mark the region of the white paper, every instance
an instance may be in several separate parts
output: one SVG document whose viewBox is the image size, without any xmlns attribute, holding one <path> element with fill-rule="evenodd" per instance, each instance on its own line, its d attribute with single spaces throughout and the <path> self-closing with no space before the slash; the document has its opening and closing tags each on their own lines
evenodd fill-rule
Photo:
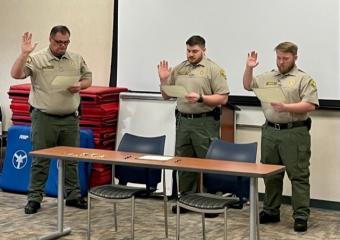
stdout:
<svg viewBox="0 0 340 240">
<path fill-rule="evenodd" d="M 146 160 L 153 160 L 162 161 L 166 161 L 171 159 L 174 157 L 169 156 L 171 157 L 167 156 L 151 155 L 145 155 L 140 157 L 137 159 Z"/>
<path fill-rule="evenodd" d="M 56 76 L 52 83 L 53 86 L 63 88 L 67 88 L 74 85 L 74 84 L 80 80 L 80 76 Z"/>
<path fill-rule="evenodd" d="M 277 103 L 284 103 L 285 101 L 285 97 L 281 87 L 269 87 L 265 88 L 254 88 L 253 90 L 257 97 L 261 102 L 272 103 L 272 102 Z"/>
<path fill-rule="evenodd" d="M 176 85 L 164 85 L 162 86 L 161 87 L 162 91 L 163 91 L 170 97 L 185 98 L 185 97 L 188 93 L 186 89 L 182 86 Z"/>
</svg>

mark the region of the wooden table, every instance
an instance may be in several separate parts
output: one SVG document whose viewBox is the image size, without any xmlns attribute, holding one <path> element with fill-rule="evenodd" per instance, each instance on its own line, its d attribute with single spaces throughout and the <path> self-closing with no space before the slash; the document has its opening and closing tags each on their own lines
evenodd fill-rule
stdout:
<svg viewBox="0 0 340 240">
<path fill-rule="evenodd" d="M 250 177 L 250 240 L 259 239 L 258 224 L 258 178 L 261 178 L 285 171 L 284 166 L 255 163 L 248 163 L 232 161 L 218 160 L 212 160 L 184 157 L 174 157 L 168 161 L 148 160 L 142 160 L 138 158 L 146 154 L 106 150 L 70 147 L 59 146 L 30 152 L 31 156 L 36 157 L 57 158 L 59 163 L 58 174 L 58 227 L 57 232 L 42 237 L 39 239 L 55 239 L 68 234 L 72 231 L 68 228 L 64 229 L 63 223 L 64 211 L 64 161 L 82 161 L 95 162 L 107 164 L 117 164 L 131 166 L 180 170 L 184 170 L 200 172 L 207 172 L 231 175 L 244 176 Z"/>
</svg>

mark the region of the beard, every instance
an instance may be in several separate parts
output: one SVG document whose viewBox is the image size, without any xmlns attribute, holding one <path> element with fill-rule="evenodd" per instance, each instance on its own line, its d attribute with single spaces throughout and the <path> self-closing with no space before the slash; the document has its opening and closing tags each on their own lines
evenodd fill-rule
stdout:
<svg viewBox="0 0 340 240">
<path fill-rule="evenodd" d="M 285 67 L 284 67 L 277 65 L 278 69 L 281 74 L 285 74 L 289 72 L 294 68 L 295 64 L 295 62 L 294 62 L 289 65 Z"/>
</svg>

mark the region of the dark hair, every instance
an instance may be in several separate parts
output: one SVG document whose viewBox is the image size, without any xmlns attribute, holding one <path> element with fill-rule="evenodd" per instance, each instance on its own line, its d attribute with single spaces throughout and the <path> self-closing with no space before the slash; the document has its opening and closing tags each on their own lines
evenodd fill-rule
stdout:
<svg viewBox="0 0 340 240">
<path fill-rule="evenodd" d="M 297 55 L 298 48 L 297 45 L 291 42 L 283 42 L 279 44 L 275 47 L 276 52 L 277 51 L 279 51 L 287 53 L 292 53 L 293 55 Z"/>
<path fill-rule="evenodd" d="M 202 47 L 205 47 L 205 39 L 202 37 L 197 35 L 193 35 L 195 36 L 190 37 L 186 42 L 187 45 L 191 46 L 198 45 Z"/>
<path fill-rule="evenodd" d="M 67 34 L 70 35 L 70 31 L 66 26 L 62 25 L 58 25 L 56 26 L 55 26 L 51 29 L 50 36 L 53 37 L 59 32 L 63 34 L 63 35 Z"/>
</svg>

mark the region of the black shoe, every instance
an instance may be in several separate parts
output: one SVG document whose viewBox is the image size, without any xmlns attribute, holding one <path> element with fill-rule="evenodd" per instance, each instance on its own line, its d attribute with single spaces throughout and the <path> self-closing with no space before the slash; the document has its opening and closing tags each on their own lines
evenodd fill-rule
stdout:
<svg viewBox="0 0 340 240">
<path fill-rule="evenodd" d="M 205 218 L 215 218 L 219 216 L 219 214 L 215 213 L 205 213 Z"/>
<path fill-rule="evenodd" d="M 180 207 L 180 214 L 181 214 L 189 212 L 190 211 L 184 208 Z M 173 206 L 172 207 L 172 213 L 176 214 L 177 212 L 177 206 L 175 205 Z"/>
<path fill-rule="evenodd" d="M 66 200 L 66 206 L 73 207 L 81 209 L 86 209 L 88 208 L 87 201 L 86 201 L 82 198 L 76 198 L 78 199 Z"/>
<path fill-rule="evenodd" d="M 294 231 L 299 232 L 303 232 L 307 231 L 307 220 L 302 219 L 298 218 L 296 220 L 295 218 L 294 227 Z"/>
<path fill-rule="evenodd" d="M 280 215 L 271 215 L 263 211 L 261 211 L 259 217 L 260 215 L 260 224 L 273 223 L 281 222 L 280 221 Z"/>
<path fill-rule="evenodd" d="M 25 207 L 25 214 L 32 214 L 37 213 L 38 209 L 42 208 L 41 207 L 40 203 L 36 201 L 29 200 Z"/>
</svg>

